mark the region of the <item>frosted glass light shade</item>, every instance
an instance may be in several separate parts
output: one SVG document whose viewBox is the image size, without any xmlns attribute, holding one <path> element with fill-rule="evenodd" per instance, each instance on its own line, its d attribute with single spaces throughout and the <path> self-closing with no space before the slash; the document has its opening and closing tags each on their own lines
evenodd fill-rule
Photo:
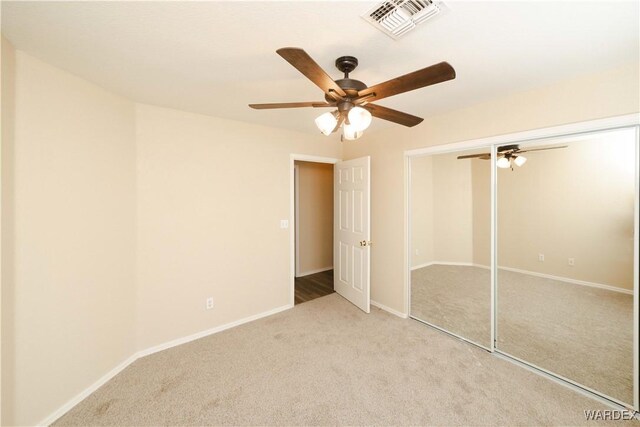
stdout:
<svg viewBox="0 0 640 427">
<path fill-rule="evenodd" d="M 518 166 L 520 167 L 521 166 L 527 161 L 527 158 L 523 156 L 518 156 L 514 159 L 514 163 Z"/>
<path fill-rule="evenodd" d="M 503 157 L 497 160 L 497 166 L 500 168 L 508 168 L 511 166 L 509 158 Z"/>
<path fill-rule="evenodd" d="M 350 109 L 348 115 L 350 125 L 357 131 L 362 131 L 368 128 L 371 123 L 372 119 L 371 113 L 367 110 L 361 107 L 356 106 Z"/>
<path fill-rule="evenodd" d="M 354 129 L 353 125 L 349 125 L 345 123 L 343 126 L 343 137 L 347 140 L 353 140 L 357 139 L 362 136 L 362 132 L 355 129 Z"/>
<path fill-rule="evenodd" d="M 321 132 L 325 135 L 329 136 L 337 125 L 337 120 L 335 116 L 332 112 L 328 112 L 321 115 L 315 119 L 316 125 Z"/>
</svg>

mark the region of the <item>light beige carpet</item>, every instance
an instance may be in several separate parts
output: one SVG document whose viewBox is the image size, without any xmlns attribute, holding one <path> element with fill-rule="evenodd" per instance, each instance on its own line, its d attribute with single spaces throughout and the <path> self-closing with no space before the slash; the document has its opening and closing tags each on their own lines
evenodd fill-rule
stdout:
<svg viewBox="0 0 640 427">
<path fill-rule="evenodd" d="M 606 409 L 602 404 L 481 350 L 411 320 L 401 319 L 374 308 L 368 316 L 335 293 L 298 306 L 288 311 L 140 359 L 133 364 L 57 421 L 57 425 L 389 425 L 593 425 L 585 420 L 583 409 Z"/>
<path fill-rule="evenodd" d="M 491 333 L 490 329 L 491 315 L 491 285 L 490 270 L 476 267 L 453 266 L 447 265 L 433 265 L 411 271 L 411 315 L 419 319 L 426 321 L 486 347 L 490 346 Z"/>
<path fill-rule="evenodd" d="M 633 297 L 627 294 L 562 282 L 504 270 L 498 270 L 498 324 L 497 347 L 503 351 L 623 401 L 633 403 Z M 412 315 L 487 346 L 490 340 L 490 270 L 477 267 L 433 265 L 412 271 Z"/>
</svg>

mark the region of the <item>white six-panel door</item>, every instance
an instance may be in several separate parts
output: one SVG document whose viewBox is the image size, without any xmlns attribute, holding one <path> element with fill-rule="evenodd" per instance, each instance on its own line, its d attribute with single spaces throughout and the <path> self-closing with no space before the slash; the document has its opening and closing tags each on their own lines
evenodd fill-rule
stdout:
<svg viewBox="0 0 640 427">
<path fill-rule="evenodd" d="M 368 314 L 370 311 L 370 184 L 370 157 L 365 157 L 337 163 L 334 167 L 334 290 Z"/>
</svg>

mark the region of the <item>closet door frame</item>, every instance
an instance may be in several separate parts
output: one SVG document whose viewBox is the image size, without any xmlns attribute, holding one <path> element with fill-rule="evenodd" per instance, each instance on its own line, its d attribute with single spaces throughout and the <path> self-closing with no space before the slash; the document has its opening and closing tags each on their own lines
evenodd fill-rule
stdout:
<svg viewBox="0 0 640 427">
<path fill-rule="evenodd" d="M 419 319 L 420 321 L 490 352 L 498 357 L 503 358 L 611 406 L 618 409 L 627 409 L 640 410 L 640 396 L 639 311 L 639 232 L 639 189 L 637 183 L 635 192 L 634 267 L 634 368 L 634 402 L 625 403 L 571 380 L 503 352 L 496 348 L 497 328 L 496 313 L 497 301 L 497 203 L 496 160 L 497 148 L 502 145 L 541 142 L 549 143 L 560 138 L 575 137 L 602 131 L 630 128 L 635 128 L 636 162 L 636 184 L 640 179 L 640 166 L 638 158 L 640 147 L 640 114 L 626 115 L 543 128 L 501 135 L 409 150 L 404 152 L 404 175 L 405 225 L 404 229 L 405 251 L 404 255 L 405 267 L 404 281 L 405 293 L 405 312 L 411 317 L 411 210 L 411 159 L 419 157 L 485 148 L 491 150 L 491 312 L 490 326 L 491 334 L 490 346 L 486 347 Z"/>
</svg>

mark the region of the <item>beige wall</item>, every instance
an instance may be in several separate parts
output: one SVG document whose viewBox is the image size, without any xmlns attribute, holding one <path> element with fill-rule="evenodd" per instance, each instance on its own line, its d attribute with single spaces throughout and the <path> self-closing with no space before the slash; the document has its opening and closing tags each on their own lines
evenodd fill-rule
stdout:
<svg viewBox="0 0 640 427">
<path fill-rule="evenodd" d="M 324 270 L 333 268 L 333 165 L 330 164 L 296 161 L 298 177 L 298 187 L 297 191 L 298 203 L 297 225 L 298 229 L 298 247 L 297 251 L 298 261 L 298 276 L 303 276 L 319 270 Z"/>
<path fill-rule="evenodd" d="M 340 143 L 319 135 L 308 136 L 293 132 L 143 105 L 137 106 L 138 184 L 138 348 L 143 349 L 289 304 L 289 230 L 280 229 L 280 220 L 289 218 L 289 176 L 290 153 L 309 154 L 328 157 L 340 157 Z M 206 297 L 214 297 L 214 310 L 205 310 Z"/>
<path fill-rule="evenodd" d="M 413 197 L 411 201 L 412 213 L 411 217 L 412 255 L 412 267 L 432 262 L 447 262 L 472 263 L 474 246 L 473 234 L 474 216 L 474 207 L 471 163 L 467 160 L 457 160 L 458 153 L 450 153 L 411 158 L 411 193 Z"/>
<path fill-rule="evenodd" d="M 471 169 L 468 163 L 457 159 L 457 154 L 434 155 L 433 165 L 434 225 L 434 260 L 439 261 L 470 263 L 473 257 L 472 226 L 472 204 Z"/>
<path fill-rule="evenodd" d="M 491 265 L 491 163 L 489 160 L 473 159 L 468 161 L 471 168 L 472 180 L 472 190 L 473 222 L 472 226 L 473 252 L 473 264 L 487 266 Z M 488 150 L 482 150 L 483 153 Z"/>
<path fill-rule="evenodd" d="M 546 274 L 559 277 L 629 289 L 633 289 L 633 227 L 635 179 L 635 134 L 633 130 L 623 130 L 584 137 L 558 140 L 557 144 L 570 146 L 566 149 L 527 153 L 529 160 L 522 168 L 498 169 L 498 266 Z M 433 262 L 458 262 L 490 266 L 490 252 L 491 220 L 490 162 L 485 160 L 455 160 L 456 156 L 471 153 L 465 152 L 412 158 L 412 257 L 412 266 Z M 433 248 L 429 255 L 415 252 L 417 248 Z M 538 254 L 545 254 L 544 262 L 538 262 Z M 575 266 L 568 265 L 569 257 L 575 260 Z M 428 212 L 424 206 L 436 206 Z"/>
<path fill-rule="evenodd" d="M 411 160 L 411 192 L 410 196 L 411 210 L 411 267 L 417 267 L 434 261 L 434 210 L 433 206 L 434 202 L 433 197 L 433 156 L 418 157 Z"/>
<path fill-rule="evenodd" d="M 498 169 L 498 265 L 633 290 L 633 245 L 635 177 L 635 131 L 604 132 L 569 144 L 569 148 L 527 153 L 527 164 L 513 171 L 506 169 Z M 544 262 L 538 262 L 538 254 L 545 254 Z M 575 266 L 569 266 L 568 258 L 575 258 Z M 558 144 L 566 145 L 561 139 Z"/>
<path fill-rule="evenodd" d="M 0 67 L 1 78 L 0 89 L 1 108 L 0 123 L 2 143 L 0 154 L 0 184 L 1 204 L 3 208 L 0 213 L 1 222 L 0 233 L 0 270 L 1 274 L 0 284 L 13 283 L 13 277 L 8 274 L 13 270 L 3 267 L 5 263 L 12 263 L 11 250 L 13 239 L 8 227 L 13 221 L 13 214 L 11 210 L 5 208 L 11 206 L 12 193 L 9 188 L 5 188 L 4 183 L 9 183 L 13 173 L 11 163 L 7 160 L 13 157 L 15 114 L 15 51 L 13 46 L 2 36 Z M 13 299 L 13 286 L 0 286 L 0 337 L 0 398 L 0 425 L 4 413 L 12 414 L 12 397 L 3 395 L 2 391 L 13 383 L 13 376 L 8 374 L 14 371 L 14 357 L 2 357 L 5 349 L 9 349 L 7 343 L 14 341 L 13 328 L 13 307 L 10 303 Z"/>
<path fill-rule="evenodd" d="M 639 69 L 637 63 L 600 73 L 587 75 L 535 90 L 514 94 L 477 105 L 428 118 L 416 128 L 393 127 L 376 133 L 372 132 L 357 141 L 346 143 L 344 147 L 343 158 L 348 159 L 370 155 L 372 172 L 372 239 L 376 245 L 372 247 L 371 284 L 372 299 L 401 312 L 407 312 L 406 303 L 404 246 L 404 150 L 437 145 L 575 122 L 631 113 L 640 111 Z"/>
<path fill-rule="evenodd" d="M 16 55 L 15 106 L 15 138 L 3 140 L 3 229 L 2 288 L 6 317 L 2 319 L 3 365 L 3 425 L 37 423 L 131 355 L 134 350 L 135 268 L 135 149 L 134 104 L 18 51 Z"/>
</svg>

